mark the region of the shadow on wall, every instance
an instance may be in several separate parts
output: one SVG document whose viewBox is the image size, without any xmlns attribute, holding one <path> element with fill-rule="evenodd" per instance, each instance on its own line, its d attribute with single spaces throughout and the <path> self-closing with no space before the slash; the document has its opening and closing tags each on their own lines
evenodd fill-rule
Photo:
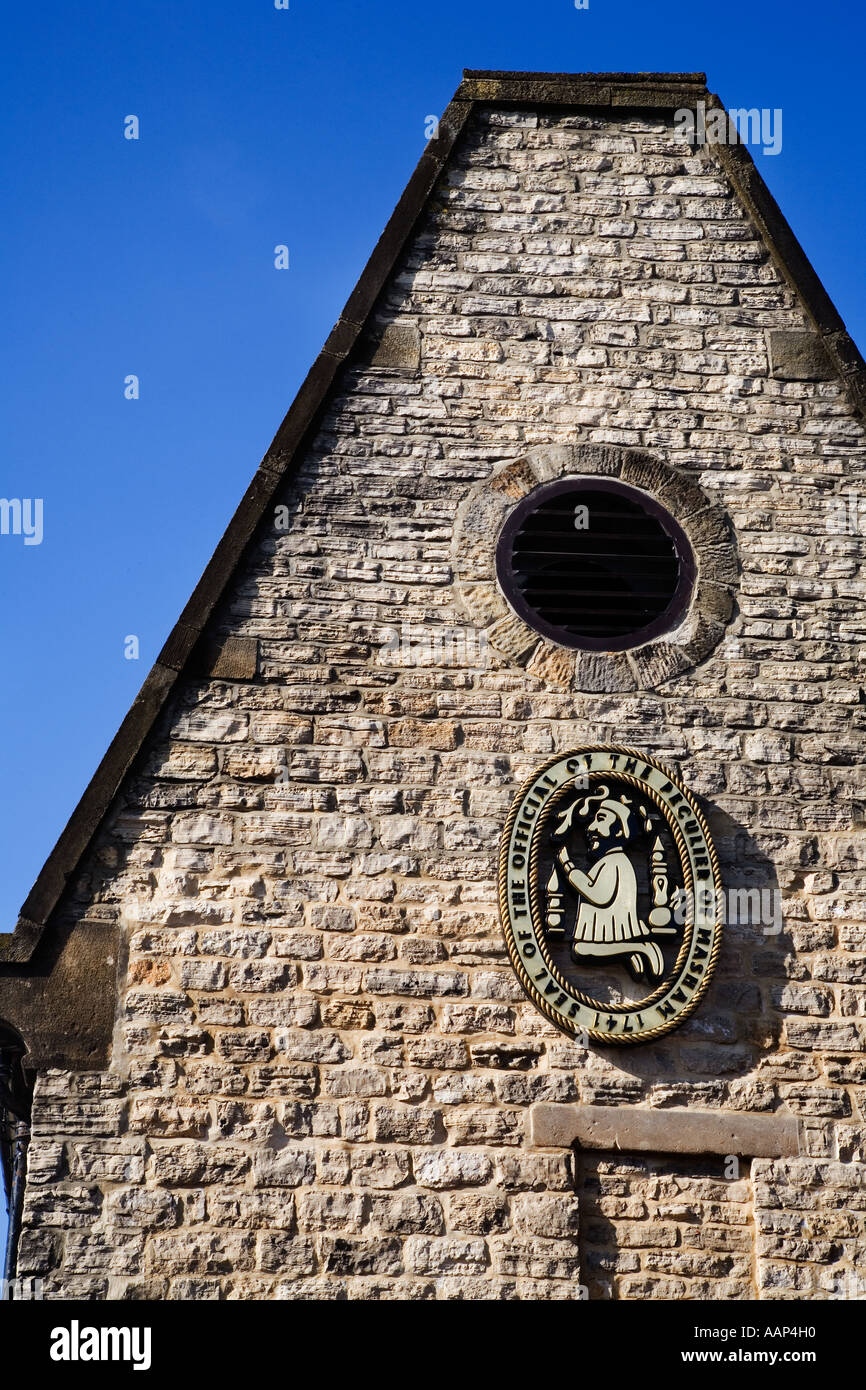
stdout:
<svg viewBox="0 0 866 1390">
<path fill-rule="evenodd" d="M 580 1220 L 580 1269 L 588 1300 L 698 1299 L 753 1300 L 758 1294 L 752 1282 L 753 1213 L 749 1186 L 750 1166 L 747 1160 L 740 1163 L 729 1156 L 691 1156 L 601 1152 L 577 1149 L 575 1161 Z"/>
<path fill-rule="evenodd" d="M 779 1048 L 783 1019 L 779 996 L 790 976 L 794 950 L 775 864 L 766 851 L 768 837 L 763 835 L 763 848 L 746 828 L 711 803 L 704 807 L 719 857 L 725 918 L 720 955 L 708 990 L 693 1016 L 660 1041 L 634 1048 L 590 1050 L 613 1060 L 620 1075 L 616 1082 L 623 1102 L 639 1100 L 651 1083 L 655 1105 L 706 1107 L 733 1104 L 754 1111 L 773 1110 L 777 1104 L 774 1086 L 754 1076 L 759 1060 Z M 611 1086 L 610 1078 L 599 1078 L 599 1096 L 592 1095 L 592 1076 L 580 1078 L 584 1102 L 614 1100 L 603 1092 Z M 779 834 L 779 850 L 790 856 L 790 837 Z M 790 875 L 796 893 L 796 873 Z M 634 1077 L 633 1089 L 625 1076 Z"/>
</svg>

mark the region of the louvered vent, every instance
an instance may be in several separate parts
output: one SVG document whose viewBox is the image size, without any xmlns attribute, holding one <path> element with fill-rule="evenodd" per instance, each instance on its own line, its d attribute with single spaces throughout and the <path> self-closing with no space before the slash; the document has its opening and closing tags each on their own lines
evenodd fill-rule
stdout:
<svg viewBox="0 0 866 1390">
<path fill-rule="evenodd" d="M 649 495 L 618 481 L 596 478 L 564 480 L 535 489 L 510 515 L 497 542 L 497 572 L 503 591 L 516 611 L 531 627 L 564 646 L 594 650 L 621 650 L 640 645 L 676 625 L 688 605 L 695 578 L 695 560 L 687 539 L 676 520 Z"/>
</svg>

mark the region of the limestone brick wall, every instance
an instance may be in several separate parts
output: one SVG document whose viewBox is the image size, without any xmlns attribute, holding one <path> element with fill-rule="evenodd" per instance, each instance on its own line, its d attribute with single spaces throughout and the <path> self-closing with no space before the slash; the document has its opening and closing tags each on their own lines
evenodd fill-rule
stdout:
<svg viewBox="0 0 866 1390">
<path fill-rule="evenodd" d="M 373 366 L 360 360 L 344 372 L 313 447 L 284 493 L 290 527 L 268 530 L 213 624 L 213 636 L 239 634 L 259 642 L 255 681 L 188 680 L 126 784 L 63 912 L 122 924 L 115 1042 L 106 1073 L 43 1074 L 38 1085 L 20 1272 L 41 1274 L 52 1297 L 574 1298 L 582 1280 L 598 1297 L 676 1297 L 688 1272 L 731 1297 L 831 1297 L 865 1260 L 866 852 L 862 796 L 863 536 L 832 530 L 832 507 L 864 478 L 864 431 L 836 381 L 781 381 L 771 374 L 767 334 L 810 326 L 708 150 L 689 150 L 662 120 L 484 109 L 473 121 L 376 313 L 418 329 L 419 367 Z M 695 1017 L 664 1040 L 631 1050 L 584 1048 L 558 1032 L 524 998 L 507 962 L 496 913 L 496 845 L 516 785 L 549 753 L 588 742 L 629 742 L 675 765 L 704 802 L 728 884 L 782 892 L 785 923 L 729 924 L 714 984 Z M 741 571 L 737 612 L 720 644 L 699 667 L 657 687 L 611 694 L 566 690 L 532 676 L 477 642 L 451 587 L 454 519 L 468 489 L 529 447 L 579 442 L 641 447 L 702 485 L 736 529 Z M 728 1255 L 685 1262 L 683 1241 L 654 1247 L 637 1269 L 627 1251 L 642 1249 L 637 1235 L 623 1243 L 624 1264 L 608 1293 L 598 1293 L 599 1264 L 580 1270 L 596 1221 L 572 1155 L 528 1144 L 526 1109 L 536 1101 L 793 1113 L 804 1121 L 805 1152 L 796 1160 L 754 1161 L 748 1191 L 696 1169 L 684 1197 L 693 1229 L 723 1208 L 737 1237 Z M 657 1221 L 651 1201 L 627 1222 Z"/>
</svg>

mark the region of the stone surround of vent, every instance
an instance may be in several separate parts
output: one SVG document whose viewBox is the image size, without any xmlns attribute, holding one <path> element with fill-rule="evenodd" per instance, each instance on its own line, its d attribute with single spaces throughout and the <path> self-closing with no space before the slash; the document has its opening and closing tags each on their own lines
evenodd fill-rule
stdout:
<svg viewBox="0 0 866 1390">
<path fill-rule="evenodd" d="M 469 490 L 458 507 L 452 551 L 457 596 L 471 624 L 484 632 L 491 649 L 511 667 L 520 667 L 551 686 L 593 693 L 651 689 L 701 662 L 722 639 L 734 614 L 739 571 L 735 540 L 729 518 L 692 477 L 644 451 L 610 445 L 550 444 L 531 447 L 523 456 L 499 466 Z M 642 629 L 607 637 L 578 628 L 577 634 L 542 626 L 546 615 L 531 611 L 524 595 L 503 574 L 504 538 L 520 529 L 521 521 L 554 486 L 566 492 L 575 486 L 635 499 L 661 523 L 677 548 L 679 570 L 672 602 Z"/>
</svg>

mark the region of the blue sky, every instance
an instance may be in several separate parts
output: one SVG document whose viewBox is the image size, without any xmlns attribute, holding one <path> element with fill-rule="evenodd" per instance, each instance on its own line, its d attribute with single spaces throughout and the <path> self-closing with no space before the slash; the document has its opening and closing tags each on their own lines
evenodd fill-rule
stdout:
<svg viewBox="0 0 866 1390">
<path fill-rule="evenodd" d="M 435 5 L 347 0 L 291 0 L 287 12 L 267 0 L 71 5 L 51 1 L 6 6 L 1 113 L 4 175 L 1 496 L 45 499 L 42 545 L 0 535 L 3 874 L 1 930 L 11 930 L 27 892 L 177 617 L 306 371 L 327 335 L 423 148 L 425 117 L 442 112 L 465 67 L 555 70 L 703 70 L 726 104 L 783 109 L 783 152 L 755 159 L 858 343 L 866 342 L 862 255 L 866 217 L 859 108 L 865 19 L 847 0 L 686 7 L 673 0 L 591 0 L 587 11 L 568 0 L 438 0 Z M 273 247 L 290 246 L 291 270 L 274 270 Z M 140 140 L 122 138 L 128 114 L 140 117 Z M 124 400 L 124 378 L 140 377 L 140 399 Z M 140 640 L 140 660 L 124 659 L 124 638 Z"/>
</svg>

